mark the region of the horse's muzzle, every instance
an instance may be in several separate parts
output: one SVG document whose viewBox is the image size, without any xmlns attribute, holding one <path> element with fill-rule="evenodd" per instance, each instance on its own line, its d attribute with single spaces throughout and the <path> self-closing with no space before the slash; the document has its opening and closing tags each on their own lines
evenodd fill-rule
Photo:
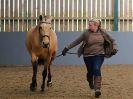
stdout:
<svg viewBox="0 0 133 99">
<path fill-rule="evenodd" d="M 48 48 L 49 46 L 49 44 L 47 44 L 43 43 L 42 46 L 44 48 Z"/>
</svg>

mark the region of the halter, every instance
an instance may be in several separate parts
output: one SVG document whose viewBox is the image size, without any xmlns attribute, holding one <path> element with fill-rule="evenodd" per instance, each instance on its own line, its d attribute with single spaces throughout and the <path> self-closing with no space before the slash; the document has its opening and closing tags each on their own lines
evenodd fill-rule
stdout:
<svg viewBox="0 0 133 99">
<path fill-rule="evenodd" d="M 39 33 L 41 37 L 40 38 L 40 45 L 41 43 L 41 42 L 44 37 L 48 37 L 49 41 L 48 46 L 48 53 L 50 56 L 50 48 L 49 50 L 50 44 L 50 36 L 46 35 L 41 35 L 40 32 L 40 27 L 39 29 Z M 43 21 L 41 23 L 40 21 L 40 25 L 42 23 L 51 24 L 51 22 Z"/>
<path fill-rule="evenodd" d="M 45 37 L 49 37 L 48 38 L 50 41 L 50 37 L 47 35 L 41 35 L 41 38 L 40 39 Z M 52 24 L 50 23 L 52 22 L 43 21 L 41 22 L 40 23 Z M 39 29 L 39 34 L 40 32 L 40 27 Z"/>
<path fill-rule="evenodd" d="M 43 21 L 41 22 L 40 23 L 52 24 L 50 23 L 52 22 Z"/>
<path fill-rule="evenodd" d="M 42 38 L 47 37 L 48 37 L 49 41 L 50 39 L 51 38 L 47 35 L 41 35 Z"/>
</svg>

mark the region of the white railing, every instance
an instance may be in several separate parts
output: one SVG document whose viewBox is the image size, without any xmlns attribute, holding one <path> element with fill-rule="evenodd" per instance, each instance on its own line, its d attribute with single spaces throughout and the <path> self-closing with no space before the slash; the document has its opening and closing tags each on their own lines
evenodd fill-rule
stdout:
<svg viewBox="0 0 133 99">
<path fill-rule="evenodd" d="M 0 31 L 7 31 L 11 32 L 18 31 L 28 31 L 32 26 L 37 24 L 39 14 L 54 16 L 53 25 L 53 29 L 56 31 L 82 31 L 86 28 L 88 27 L 88 19 L 93 18 L 97 18 L 101 20 L 102 22 L 102 27 L 107 29 L 108 30 L 113 30 L 114 12 L 114 0 L 0 0 Z M 119 31 L 133 31 L 133 0 L 118 0 L 118 8 L 119 12 L 118 14 L 119 18 L 118 25 Z"/>
<path fill-rule="evenodd" d="M 118 12 L 119 20 L 119 26 L 118 24 L 119 28 L 119 31 L 133 31 L 133 0 L 118 0 L 118 6 L 119 14 Z"/>
</svg>

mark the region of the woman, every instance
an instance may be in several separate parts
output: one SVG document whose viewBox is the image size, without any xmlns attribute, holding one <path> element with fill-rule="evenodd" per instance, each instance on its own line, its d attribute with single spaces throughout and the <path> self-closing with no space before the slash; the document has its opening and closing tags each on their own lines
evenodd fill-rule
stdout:
<svg viewBox="0 0 133 99">
<path fill-rule="evenodd" d="M 91 19 L 89 22 L 88 27 L 80 36 L 70 44 L 64 48 L 63 52 L 62 50 L 62 54 L 64 57 L 68 50 L 74 47 L 82 42 L 83 42 L 78 51 L 78 53 L 79 57 L 82 53 L 83 54 L 83 58 L 87 69 L 87 80 L 89 83 L 89 85 L 90 89 L 94 89 L 95 91 L 95 97 L 99 97 L 101 94 L 101 79 L 102 81 L 101 72 L 101 67 L 104 61 L 105 53 L 105 40 L 110 41 L 111 41 L 112 45 L 111 55 L 109 56 L 115 55 L 117 51 L 117 44 L 116 44 L 114 39 L 109 35 L 107 33 L 104 29 L 101 29 L 101 22 L 99 20 L 95 19 Z"/>
</svg>

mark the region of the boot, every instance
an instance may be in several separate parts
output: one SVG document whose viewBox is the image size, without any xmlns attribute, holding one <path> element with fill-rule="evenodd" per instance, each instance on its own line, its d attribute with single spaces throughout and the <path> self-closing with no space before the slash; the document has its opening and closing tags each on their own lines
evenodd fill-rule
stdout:
<svg viewBox="0 0 133 99">
<path fill-rule="evenodd" d="M 90 89 L 94 89 L 93 78 L 94 77 L 90 78 L 87 78 L 87 81 L 88 79 Z"/>
<path fill-rule="evenodd" d="M 101 76 L 95 76 L 94 79 L 94 83 L 95 93 L 95 97 L 98 98 L 101 94 L 101 80 L 102 80 Z"/>
</svg>

